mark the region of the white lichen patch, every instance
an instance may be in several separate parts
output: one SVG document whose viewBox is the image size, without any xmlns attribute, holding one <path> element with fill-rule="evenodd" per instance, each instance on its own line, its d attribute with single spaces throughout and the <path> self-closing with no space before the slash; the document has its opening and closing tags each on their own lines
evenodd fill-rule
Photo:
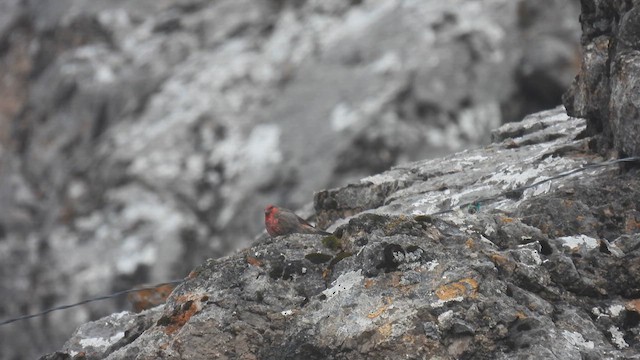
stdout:
<svg viewBox="0 0 640 360">
<path fill-rule="evenodd" d="M 533 249 L 522 248 L 513 253 L 517 256 L 519 261 L 527 265 L 541 265 L 543 262 L 537 250 Z M 523 244 L 525 245 L 520 245 L 520 247 L 524 246 L 528 246 L 528 244 Z"/>
<path fill-rule="evenodd" d="M 553 182 L 547 182 L 539 185 L 535 187 L 528 189 L 527 188 L 524 192 L 524 197 L 526 198 L 539 196 L 547 193 L 551 191 L 552 183 Z M 535 183 L 549 179 L 549 177 L 543 176 L 542 176 L 538 178 L 533 182 Z"/>
<path fill-rule="evenodd" d="M 455 206 L 460 204 L 472 202 L 478 199 L 496 195 L 496 191 L 494 187 L 487 185 L 482 185 L 484 186 L 472 187 L 468 189 L 461 190 L 461 191 L 450 196 L 451 206 Z"/>
<path fill-rule="evenodd" d="M 93 338 L 82 339 L 78 342 L 83 348 L 90 347 L 101 349 L 105 349 L 113 344 L 117 341 L 124 337 L 124 332 L 119 332 L 114 335 L 108 338 L 97 337 Z"/>
<path fill-rule="evenodd" d="M 111 314 L 113 315 L 109 316 L 115 320 L 118 320 L 132 313 L 128 311 L 123 311 L 122 312 Z"/>
<path fill-rule="evenodd" d="M 585 340 L 582 334 L 565 330 L 562 333 L 563 337 L 572 345 L 586 349 L 594 349 L 595 345 L 592 341 L 589 341 Z"/>
<path fill-rule="evenodd" d="M 438 316 L 438 322 L 439 324 L 443 324 L 449 321 L 453 318 L 453 311 L 451 310 L 449 310 L 445 312 Z"/>
<path fill-rule="evenodd" d="M 404 175 L 401 174 L 399 178 L 393 176 L 386 173 L 382 173 L 362 178 L 359 183 L 370 183 L 374 185 L 378 185 L 388 183 L 393 183 L 394 181 L 407 179 L 408 177 L 406 174 Z"/>
<path fill-rule="evenodd" d="M 487 224 L 485 227 L 484 232 L 487 236 L 491 236 L 497 232 L 495 228 L 492 224 Z"/>
<path fill-rule="evenodd" d="M 363 281 L 362 270 L 358 270 L 345 273 L 341 275 L 332 283 L 332 287 L 327 289 L 322 292 L 328 299 L 334 298 L 333 297 L 342 292 L 346 291 L 359 284 Z"/>
<path fill-rule="evenodd" d="M 612 325 L 609 329 L 608 329 L 611 335 L 611 341 L 615 344 L 618 349 L 623 349 L 629 347 L 629 346 L 624 339 L 624 334 L 617 327 Z"/>
<path fill-rule="evenodd" d="M 553 163 L 546 159 L 541 161 L 534 157 L 522 159 L 517 165 L 510 165 L 496 171 L 486 183 L 499 185 L 504 190 L 513 190 L 523 186 L 529 185 L 543 181 L 562 173 L 563 169 L 570 170 L 575 169 L 577 165 L 574 161 L 566 159 L 557 159 L 553 158 Z M 525 197 L 529 197 L 546 193 L 552 189 L 551 182 L 546 182 L 524 191 Z M 532 162 L 539 162 L 540 166 L 531 166 Z"/>
<path fill-rule="evenodd" d="M 471 166 L 478 165 L 478 163 L 489 159 L 489 157 L 480 153 L 479 153 L 475 155 L 470 155 L 466 157 L 460 161 L 460 164 L 466 167 L 467 166 Z"/>
<path fill-rule="evenodd" d="M 446 300 L 442 300 L 438 299 L 437 301 L 430 303 L 430 306 L 433 308 L 437 308 L 441 307 L 450 302 L 460 302 L 464 300 L 464 297 L 462 296 L 457 296 L 459 297 L 454 297 Z"/>
<path fill-rule="evenodd" d="M 439 206 L 444 200 L 448 198 L 450 194 L 450 190 L 447 190 L 439 192 L 430 192 L 425 195 L 427 196 L 422 196 L 411 204 L 412 207 L 421 208 L 420 210 L 414 210 L 412 214 L 415 216 L 419 215 L 423 215 L 430 214 L 434 212 L 439 211 Z"/>
<path fill-rule="evenodd" d="M 571 236 L 561 237 L 557 239 L 563 246 L 568 248 L 571 250 L 578 250 L 581 246 L 588 250 L 597 248 L 599 244 L 598 240 L 588 236 L 584 235 L 579 235 L 575 236 Z"/>
<path fill-rule="evenodd" d="M 423 266 L 428 270 L 426 271 L 431 271 L 435 270 L 435 269 L 439 264 L 440 263 L 436 260 L 435 260 L 427 262 Z"/>
<path fill-rule="evenodd" d="M 511 166 L 496 175 L 490 180 L 498 184 L 502 184 L 502 190 L 511 190 L 526 185 L 534 179 L 539 180 L 545 180 L 540 174 L 541 169 L 527 168 L 523 168 L 523 166 Z"/>
<path fill-rule="evenodd" d="M 611 305 L 608 310 L 609 314 L 614 317 L 618 317 L 623 310 L 625 310 L 625 308 L 624 306 L 619 304 L 614 304 L 616 305 Z"/>
<path fill-rule="evenodd" d="M 412 216 L 429 215 L 440 211 L 440 208 L 436 204 L 440 202 L 436 199 L 430 198 L 432 199 L 423 199 L 426 201 L 420 200 L 412 204 L 411 206 L 416 207 L 421 207 L 421 209 L 412 210 L 411 214 Z M 423 206 L 428 202 L 433 202 L 427 206 Z"/>
</svg>

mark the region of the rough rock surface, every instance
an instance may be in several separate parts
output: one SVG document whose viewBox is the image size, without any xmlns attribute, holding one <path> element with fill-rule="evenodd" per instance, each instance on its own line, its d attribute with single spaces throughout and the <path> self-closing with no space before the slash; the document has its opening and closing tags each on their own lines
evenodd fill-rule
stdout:
<svg viewBox="0 0 640 360">
<path fill-rule="evenodd" d="M 614 149 L 623 155 L 640 156 L 640 2 L 619 0 L 582 0 L 581 22 L 583 31 L 581 42 L 584 49 L 581 70 L 570 89 L 565 95 L 564 103 L 570 115 L 589 119 L 589 134 L 601 133 L 597 146 L 602 150 Z"/>
<path fill-rule="evenodd" d="M 622 173 L 618 165 L 591 168 L 520 191 L 516 189 L 604 160 L 587 149 L 590 138 L 580 137 L 586 126 L 585 120 L 568 117 L 562 108 L 532 115 L 521 122 L 506 125 L 494 132 L 494 143 L 484 148 L 401 166 L 344 187 L 317 193 L 315 206 L 320 220 L 335 230 L 334 236 L 294 235 L 260 240 L 249 249 L 200 265 L 177 287 L 166 304 L 139 314 L 122 312 L 82 326 L 58 353 L 48 355 L 43 359 L 205 359 L 388 359 L 392 358 L 469 359 L 610 359 L 636 358 L 640 348 L 640 179 L 636 170 Z M 481 197 L 495 200 L 475 203 Z"/>
<path fill-rule="evenodd" d="M 341 185 L 407 161 L 429 157 L 485 142 L 489 130 L 505 120 L 516 120 L 530 111 L 553 106 L 577 69 L 578 1 L 498 0 L 415 1 L 397 0 L 348 1 L 148 0 L 126 1 L 61 0 L 56 2 L 6 0 L 0 2 L 0 275 L 0 317 L 10 317 L 149 282 L 181 277 L 208 257 L 216 257 L 248 244 L 261 229 L 261 209 L 267 202 L 295 208 L 310 201 L 313 191 Z M 0 352 L 3 358 L 32 358 L 48 349 L 58 348 L 78 324 L 123 308 L 127 304 L 103 302 L 0 329 Z"/>
</svg>

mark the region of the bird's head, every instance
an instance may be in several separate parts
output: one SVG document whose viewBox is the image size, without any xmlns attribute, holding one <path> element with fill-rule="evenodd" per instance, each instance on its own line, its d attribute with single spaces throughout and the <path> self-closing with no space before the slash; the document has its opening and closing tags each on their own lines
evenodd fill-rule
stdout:
<svg viewBox="0 0 640 360">
<path fill-rule="evenodd" d="M 277 207 L 273 205 L 269 204 L 265 209 L 265 216 L 269 216 L 271 214 L 276 212 L 277 211 Z"/>
</svg>

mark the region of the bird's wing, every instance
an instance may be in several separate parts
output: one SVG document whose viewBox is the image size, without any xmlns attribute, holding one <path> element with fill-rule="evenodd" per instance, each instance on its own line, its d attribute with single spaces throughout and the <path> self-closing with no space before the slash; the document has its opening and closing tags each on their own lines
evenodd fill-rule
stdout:
<svg viewBox="0 0 640 360">
<path fill-rule="evenodd" d="M 296 215 L 296 217 L 299 223 L 305 226 L 309 226 L 313 227 L 310 223 Z"/>
</svg>

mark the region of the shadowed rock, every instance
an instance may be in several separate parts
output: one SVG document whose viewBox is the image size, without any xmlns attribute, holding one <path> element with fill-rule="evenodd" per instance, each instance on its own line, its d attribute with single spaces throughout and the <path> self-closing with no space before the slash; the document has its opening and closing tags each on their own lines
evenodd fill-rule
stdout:
<svg viewBox="0 0 640 360">
<path fill-rule="evenodd" d="M 601 150 L 613 149 L 624 155 L 635 156 L 640 155 L 640 8 L 638 1 L 586 0 L 581 2 L 582 6 L 581 22 L 583 31 L 581 41 L 583 48 L 583 54 L 581 70 L 570 89 L 564 96 L 564 103 L 570 115 L 588 119 L 588 131 L 590 135 L 599 134 L 597 147 Z"/>
</svg>

